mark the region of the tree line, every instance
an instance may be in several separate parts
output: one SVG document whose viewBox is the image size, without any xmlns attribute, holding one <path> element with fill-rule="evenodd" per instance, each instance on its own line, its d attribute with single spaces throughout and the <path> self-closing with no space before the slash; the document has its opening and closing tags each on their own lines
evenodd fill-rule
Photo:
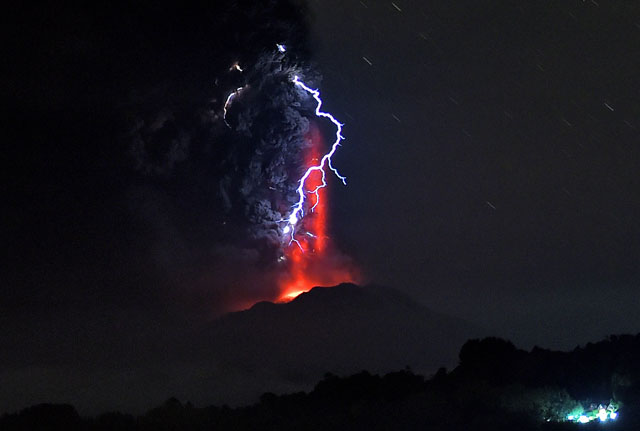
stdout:
<svg viewBox="0 0 640 431">
<path fill-rule="evenodd" d="M 120 412 L 110 412 L 89 418 L 81 417 L 71 405 L 40 404 L 0 417 L 0 430 L 138 431 L 177 430 L 426 430 L 544 430 L 589 429 L 606 425 L 598 423 L 580 424 L 567 418 L 595 409 L 615 406 L 617 418 L 606 424 L 607 429 L 618 430 L 640 429 L 640 334 L 611 336 L 597 343 L 591 343 L 568 352 L 552 351 L 536 347 L 529 351 L 518 349 L 509 341 L 497 338 L 469 340 L 461 347 L 458 366 L 450 371 L 442 368 L 428 378 L 412 372 L 409 368 L 384 375 L 375 375 L 365 371 L 346 377 L 327 374 L 311 391 L 280 395 L 265 392 L 254 405 L 235 408 L 224 406 L 197 407 L 174 398 L 138 417 Z"/>
</svg>

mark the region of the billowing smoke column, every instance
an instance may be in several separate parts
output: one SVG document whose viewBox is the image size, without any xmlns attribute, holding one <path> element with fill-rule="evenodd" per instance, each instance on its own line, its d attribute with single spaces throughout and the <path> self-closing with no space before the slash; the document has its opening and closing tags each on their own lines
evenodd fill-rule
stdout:
<svg viewBox="0 0 640 431">
<path fill-rule="evenodd" d="M 150 47 L 148 65 L 136 82 L 142 83 L 131 95 L 130 155 L 145 179 L 131 196 L 135 212 L 151 230 L 145 243 L 163 278 L 186 301 L 202 298 L 196 306 L 208 311 L 207 304 L 226 311 L 247 306 L 260 300 L 279 300 L 294 291 L 305 291 L 311 287 L 353 280 L 350 260 L 333 246 L 328 236 L 328 188 L 345 178 L 334 175 L 332 157 L 342 139 L 341 124 L 322 109 L 319 91 L 320 76 L 310 61 L 305 3 L 294 0 L 237 1 L 231 2 L 210 2 L 193 10 L 180 7 L 162 8 L 151 17 L 143 52 Z M 187 31 L 171 32 L 177 16 Z M 164 38 L 157 38 L 157 28 L 168 29 Z M 180 45 L 174 45 L 175 38 L 182 38 Z"/>
<path fill-rule="evenodd" d="M 354 281 L 356 277 L 351 265 L 336 251 L 330 248 L 326 230 L 327 210 L 326 199 L 327 171 L 331 171 L 345 186 L 346 180 L 333 165 L 332 158 L 344 138 L 341 133 L 343 125 L 332 114 L 322 111 L 322 100 L 319 91 L 308 86 L 293 69 L 290 78 L 291 85 L 298 89 L 301 97 L 313 100 L 315 104 L 314 115 L 319 120 L 327 119 L 335 129 L 333 141 L 327 146 L 315 120 L 302 123 L 308 126 L 302 144 L 297 152 L 303 155 L 301 161 L 303 171 L 296 182 L 294 203 L 280 219 L 267 218 L 266 225 L 274 221 L 278 228 L 277 233 L 282 246 L 282 253 L 277 260 L 285 269 L 280 277 L 280 291 L 277 299 L 281 301 L 289 300 L 317 285 L 325 285 L 348 281 Z M 224 103 L 224 122 L 232 128 L 227 121 L 227 114 L 234 100 L 250 86 L 247 84 L 231 92 Z M 262 200 L 259 207 L 263 212 L 272 205 Z M 293 101 L 289 107 L 304 106 L 305 100 Z M 284 44 L 277 44 L 277 50 L 281 55 L 287 51 Z M 285 201 L 291 201 L 291 192 L 285 188 L 282 195 L 287 197 Z M 269 190 L 278 191 L 278 187 L 270 186 Z M 287 175 L 285 183 L 292 184 Z M 284 63 L 284 56 L 278 59 Z M 236 70 L 241 70 L 239 66 L 235 65 Z"/>
</svg>

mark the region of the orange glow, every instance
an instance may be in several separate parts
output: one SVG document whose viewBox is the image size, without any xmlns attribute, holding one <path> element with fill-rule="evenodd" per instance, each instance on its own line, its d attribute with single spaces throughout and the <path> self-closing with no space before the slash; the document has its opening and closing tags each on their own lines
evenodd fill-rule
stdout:
<svg viewBox="0 0 640 431">
<path fill-rule="evenodd" d="M 287 302 L 294 299 L 298 296 L 303 293 L 305 293 L 305 290 L 295 290 L 282 295 L 279 302 Z"/>
<path fill-rule="evenodd" d="M 288 264 L 288 270 L 281 280 L 277 302 L 287 302 L 316 286 L 327 286 L 336 285 L 343 282 L 356 282 L 359 277 L 350 260 L 332 248 L 327 233 L 327 221 L 328 197 L 327 188 L 323 188 L 319 192 L 320 201 L 313 212 L 309 211 L 316 203 L 316 197 L 313 193 L 308 195 L 308 206 L 305 210 L 305 216 L 301 221 L 302 229 L 298 232 L 310 232 L 313 236 L 303 234 L 297 236 L 300 248 L 295 243 L 287 247 L 285 254 Z M 307 167 L 317 163 L 322 153 L 323 140 L 317 128 L 312 125 L 307 139 L 312 144 L 305 157 Z M 307 181 L 307 190 L 312 190 L 322 183 L 321 172 L 314 172 Z M 331 181 L 328 174 L 327 181 Z"/>
</svg>

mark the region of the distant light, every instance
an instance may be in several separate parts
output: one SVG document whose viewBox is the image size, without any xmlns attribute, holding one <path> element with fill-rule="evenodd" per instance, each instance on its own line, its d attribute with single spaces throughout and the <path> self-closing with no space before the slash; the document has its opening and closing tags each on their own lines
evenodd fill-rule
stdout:
<svg viewBox="0 0 640 431">
<path fill-rule="evenodd" d="M 282 44 L 276 44 L 278 51 L 282 53 L 286 52 L 286 46 Z"/>
<path fill-rule="evenodd" d="M 608 415 L 606 410 L 603 408 L 601 408 L 598 413 L 598 417 L 602 423 L 608 419 Z"/>
<path fill-rule="evenodd" d="M 583 415 L 581 415 L 578 420 L 578 422 L 583 423 L 587 423 L 589 422 L 589 418 L 587 416 Z"/>
<path fill-rule="evenodd" d="M 618 414 L 617 412 L 611 412 L 610 414 L 610 418 L 613 420 L 615 420 L 617 418 Z"/>
<path fill-rule="evenodd" d="M 573 415 L 568 415 L 567 419 L 570 421 L 573 421 L 575 418 L 575 416 Z"/>
</svg>

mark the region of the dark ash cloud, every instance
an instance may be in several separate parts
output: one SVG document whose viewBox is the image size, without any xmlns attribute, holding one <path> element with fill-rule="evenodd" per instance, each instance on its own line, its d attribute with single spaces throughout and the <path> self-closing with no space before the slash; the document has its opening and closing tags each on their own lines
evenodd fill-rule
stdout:
<svg viewBox="0 0 640 431">
<path fill-rule="evenodd" d="M 278 279 L 270 269 L 277 249 L 272 233 L 265 227 L 287 203 L 289 182 L 297 170 L 295 156 L 277 153 L 302 146 L 308 108 L 286 79 L 293 69 L 314 79 L 309 60 L 306 7 L 299 1 L 268 0 L 257 1 L 210 2 L 196 6 L 183 4 L 139 3 L 120 8 L 112 5 L 12 5 L 5 10 L 11 42 L 5 57 L 13 59 L 3 76 L 2 96 L 11 108 L 6 117 L 11 129 L 6 138 L 15 144 L 5 153 L 19 173 L 7 181 L 6 214 L 2 232 L 5 249 L 0 287 L 0 309 L 3 380 L 19 386 L 5 387 L 0 404 L 12 408 L 52 399 L 51 388 L 81 368 L 121 383 L 122 379 L 110 370 L 136 369 L 138 363 L 170 373 L 162 364 L 168 349 L 186 326 L 195 325 L 231 309 L 270 295 Z M 222 108 L 229 91 L 248 83 L 252 89 L 234 105 L 229 118 L 232 130 L 222 122 Z M 277 43 L 287 43 L 290 52 L 281 65 L 273 63 Z M 46 376 L 22 381 L 25 374 Z M 247 72 L 229 69 L 236 62 Z M 55 393 L 71 392 L 68 386 Z"/>
</svg>

